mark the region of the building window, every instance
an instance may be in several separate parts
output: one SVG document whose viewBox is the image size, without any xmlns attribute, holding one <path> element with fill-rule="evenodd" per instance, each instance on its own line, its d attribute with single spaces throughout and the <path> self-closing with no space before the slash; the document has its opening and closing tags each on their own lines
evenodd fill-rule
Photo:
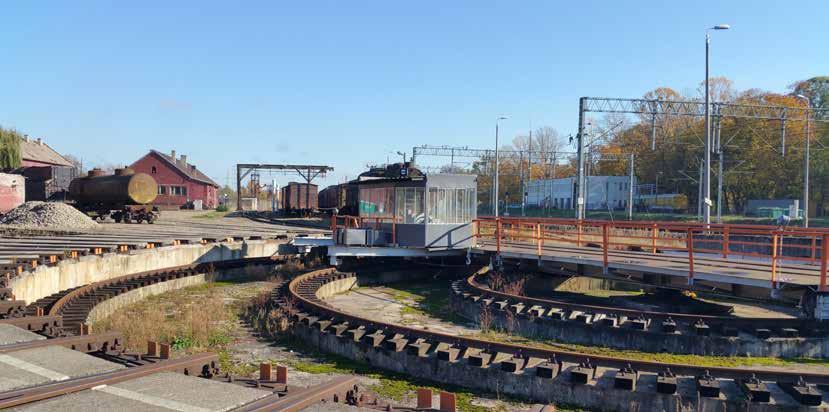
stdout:
<svg viewBox="0 0 829 412">
<path fill-rule="evenodd" d="M 187 194 L 187 187 L 185 186 L 171 186 L 169 187 L 170 191 L 170 194 L 174 196 L 186 196 Z"/>
<path fill-rule="evenodd" d="M 158 195 L 166 195 L 167 193 L 166 187 L 161 185 L 158 185 Z"/>
<path fill-rule="evenodd" d="M 156 166 L 152 166 L 151 171 L 152 174 L 157 174 L 157 170 Z"/>
</svg>

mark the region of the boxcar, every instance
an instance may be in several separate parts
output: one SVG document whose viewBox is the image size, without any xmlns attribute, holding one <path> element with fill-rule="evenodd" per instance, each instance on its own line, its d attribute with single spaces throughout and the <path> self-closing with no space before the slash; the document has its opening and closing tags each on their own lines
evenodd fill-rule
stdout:
<svg viewBox="0 0 829 412">
<path fill-rule="evenodd" d="M 304 183 L 291 182 L 280 189 L 280 205 L 282 209 L 287 212 L 310 211 L 318 210 L 318 200 L 317 185 Z"/>
</svg>

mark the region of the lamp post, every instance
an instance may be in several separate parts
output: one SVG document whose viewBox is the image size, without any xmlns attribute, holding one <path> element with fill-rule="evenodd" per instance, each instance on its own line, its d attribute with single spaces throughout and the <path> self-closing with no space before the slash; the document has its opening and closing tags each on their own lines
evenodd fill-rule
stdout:
<svg viewBox="0 0 829 412">
<path fill-rule="evenodd" d="M 710 124 L 710 101 L 709 78 L 709 60 L 710 38 L 710 30 L 725 30 L 730 29 L 729 25 L 724 24 L 715 26 L 706 29 L 705 64 L 705 152 L 704 161 L 705 169 L 703 177 L 703 198 L 704 213 L 703 217 L 706 224 L 710 224 L 710 215 L 712 203 L 710 199 L 711 156 L 712 146 Z"/>
<path fill-rule="evenodd" d="M 495 202 L 494 209 L 494 216 L 498 217 L 499 215 L 499 172 L 499 124 L 500 120 L 506 120 L 508 117 L 500 117 L 496 118 L 495 133 L 495 167 L 494 190 L 494 198 Z"/>
<path fill-rule="evenodd" d="M 796 97 L 805 100 L 806 104 L 805 121 L 805 139 L 804 162 L 803 202 L 803 209 L 804 213 L 803 220 L 804 227 L 809 228 L 809 180 L 810 158 L 809 114 L 811 103 L 809 98 L 799 93 Z"/>
</svg>

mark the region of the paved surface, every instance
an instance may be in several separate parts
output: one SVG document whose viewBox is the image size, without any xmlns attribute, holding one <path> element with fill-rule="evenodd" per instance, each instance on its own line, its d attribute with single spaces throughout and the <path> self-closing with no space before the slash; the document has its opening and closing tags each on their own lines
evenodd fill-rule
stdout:
<svg viewBox="0 0 829 412">
<path fill-rule="evenodd" d="M 39 348 L 27 349 L 4 354 L 0 354 L 0 392 L 74 378 L 118 370 L 124 368 L 123 366 L 90 356 L 86 354 L 66 348 L 57 346 L 48 346 Z"/>
<path fill-rule="evenodd" d="M 269 391 L 244 387 L 171 372 L 164 372 L 112 385 L 104 385 L 80 392 L 14 409 L 21 411 L 65 412 L 69 411 L 86 412 L 91 410 L 124 411 L 169 411 L 173 410 L 198 412 L 203 411 L 224 411 L 232 409 L 268 395 Z"/>
<path fill-rule="evenodd" d="M 46 339 L 45 337 L 18 327 L 16 326 L 5 324 L 0 324 L 0 346 Z"/>
<path fill-rule="evenodd" d="M 771 288 L 771 262 L 734 258 L 724 259 L 714 254 L 694 254 L 694 279 L 767 288 Z M 678 253 L 654 253 L 626 251 L 609 251 L 608 256 L 608 268 L 645 273 L 668 275 L 687 278 L 689 267 L 687 255 Z M 545 245 L 542 249 L 542 260 L 546 261 L 579 264 L 601 268 L 603 264 L 603 251 L 599 248 L 564 246 L 553 246 Z M 779 264 L 777 278 L 780 283 L 814 286 L 819 284 L 820 267 L 816 265 L 795 264 L 787 262 Z M 537 259 L 537 249 L 533 243 L 501 242 L 502 257 L 511 258 Z M 477 247 L 473 249 L 473 253 L 491 253 L 497 250 L 493 241 L 479 241 Z"/>
</svg>

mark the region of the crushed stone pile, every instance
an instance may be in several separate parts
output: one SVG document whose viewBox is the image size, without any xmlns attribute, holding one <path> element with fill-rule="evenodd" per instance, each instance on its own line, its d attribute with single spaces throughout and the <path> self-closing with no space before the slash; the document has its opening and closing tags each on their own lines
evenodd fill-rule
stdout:
<svg viewBox="0 0 829 412">
<path fill-rule="evenodd" d="M 32 201 L 28 201 L 0 217 L 0 224 L 13 225 L 18 227 L 31 228 L 59 229 L 64 230 L 78 230 L 93 229 L 99 226 L 89 217 L 68 204 L 52 202 Z"/>
</svg>

